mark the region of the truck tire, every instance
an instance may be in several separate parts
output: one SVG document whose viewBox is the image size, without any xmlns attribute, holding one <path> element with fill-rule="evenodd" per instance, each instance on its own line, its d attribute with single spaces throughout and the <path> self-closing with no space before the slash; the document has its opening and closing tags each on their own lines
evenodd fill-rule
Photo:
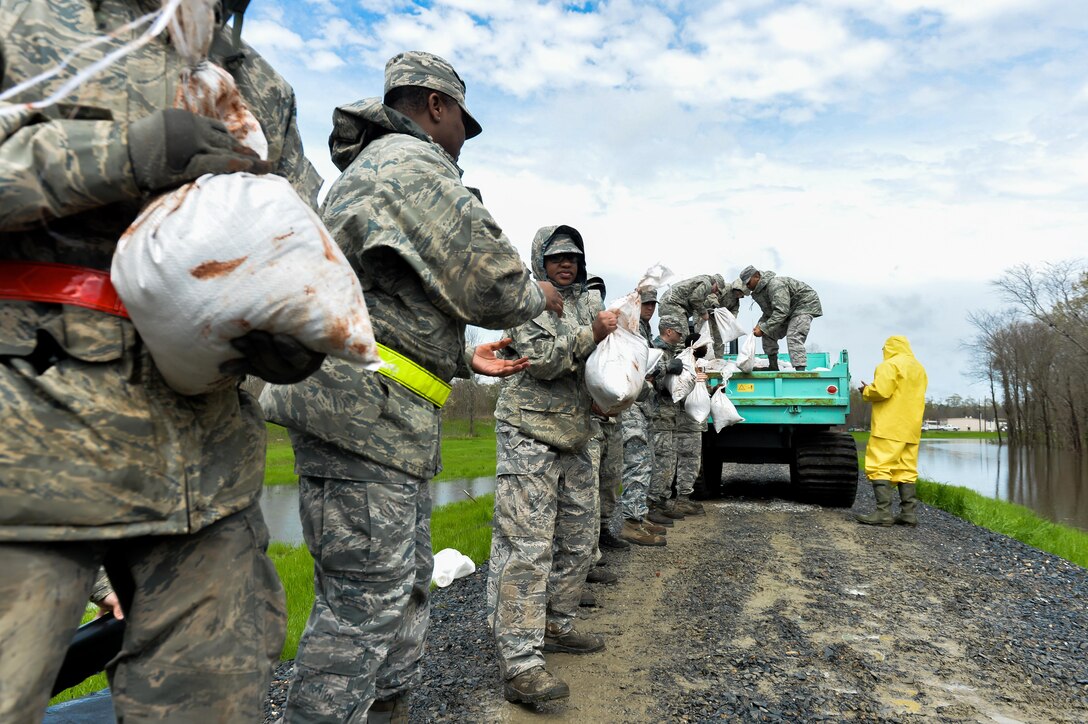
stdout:
<svg viewBox="0 0 1088 724">
<path fill-rule="evenodd" d="M 802 500 L 828 507 L 851 507 L 855 500 L 858 478 L 858 458 L 856 444 L 850 433 L 832 432 L 821 432 L 795 437 L 793 452 L 793 460 L 790 466 L 791 482 Z"/>
</svg>

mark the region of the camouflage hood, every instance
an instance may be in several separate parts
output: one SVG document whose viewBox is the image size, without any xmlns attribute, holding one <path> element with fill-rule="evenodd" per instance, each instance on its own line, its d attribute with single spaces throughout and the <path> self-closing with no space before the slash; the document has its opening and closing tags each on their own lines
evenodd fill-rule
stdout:
<svg viewBox="0 0 1088 724">
<path fill-rule="evenodd" d="M 415 122 L 403 114 L 383 104 L 380 98 L 370 98 L 337 107 L 333 114 L 333 129 L 329 138 L 329 146 L 332 160 L 339 170 L 344 171 L 368 144 L 389 133 L 402 133 L 430 143 L 433 142 L 429 135 Z"/>
<path fill-rule="evenodd" d="M 544 266 L 544 257 L 554 238 L 560 234 L 565 234 L 570 236 L 576 246 L 581 250 L 582 258 L 575 281 L 571 286 L 578 291 L 584 290 L 587 279 L 586 262 L 584 247 L 584 242 L 579 232 L 571 226 L 563 225 L 541 227 L 534 238 L 531 250 L 531 267 L 535 277 L 539 281 L 549 281 Z"/>
</svg>

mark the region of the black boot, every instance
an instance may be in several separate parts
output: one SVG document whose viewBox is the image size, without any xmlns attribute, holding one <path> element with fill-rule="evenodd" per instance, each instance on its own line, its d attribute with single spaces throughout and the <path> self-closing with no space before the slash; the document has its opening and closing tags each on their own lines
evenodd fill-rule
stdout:
<svg viewBox="0 0 1088 724">
<path fill-rule="evenodd" d="M 872 485 L 877 508 L 873 514 L 855 516 L 857 521 L 866 525 L 891 526 L 894 521 L 891 511 L 892 493 L 889 483 L 885 481 L 872 481 Z"/>
<path fill-rule="evenodd" d="M 767 371 L 779 371 L 778 360 L 778 354 L 767 354 L 768 364 Z"/>
<path fill-rule="evenodd" d="M 614 536 L 609 528 L 606 524 L 601 528 L 599 536 L 599 547 L 602 548 L 618 550 L 630 548 L 630 544 L 626 541 Z"/>
</svg>

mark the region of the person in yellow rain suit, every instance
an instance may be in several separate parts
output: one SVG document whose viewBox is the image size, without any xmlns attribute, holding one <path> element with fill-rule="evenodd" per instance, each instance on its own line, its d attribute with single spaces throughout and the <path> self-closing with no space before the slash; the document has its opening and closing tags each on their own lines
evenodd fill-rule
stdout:
<svg viewBox="0 0 1088 724">
<path fill-rule="evenodd" d="M 865 456 L 866 474 L 872 484 L 876 501 L 876 510 L 873 514 L 857 516 L 858 522 L 870 525 L 890 526 L 894 523 L 913 526 L 917 525 L 915 488 L 917 477 L 918 450 L 924 413 L 927 375 L 921 363 L 916 359 L 906 338 L 902 336 L 890 336 L 883 346 L 884 361 L 876 367 L 873 384 L 861 383 L 862 398 L 872 403 L 872 426 Z M 892 484 L 899 486 L 900 514 L 893 518 L 891 511 Z"/>
</svg>

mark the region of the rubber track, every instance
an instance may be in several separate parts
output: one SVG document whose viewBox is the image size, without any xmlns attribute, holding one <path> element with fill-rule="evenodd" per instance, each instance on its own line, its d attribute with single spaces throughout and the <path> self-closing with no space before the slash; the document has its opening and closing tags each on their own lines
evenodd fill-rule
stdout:
<svg viewBox="0 0 1088 724">
<path fill-rule="evenodd" d="M 792 482 L 807 501 L 830 507 L 849 507 L 853 505 L 857 490 L 858 470 L 857 450 L 853 437 L 847 433 L 825 432 L 804 437 L 797 441 L 795 449 L 795 464 L 791 466 Z"/>
</svg>

